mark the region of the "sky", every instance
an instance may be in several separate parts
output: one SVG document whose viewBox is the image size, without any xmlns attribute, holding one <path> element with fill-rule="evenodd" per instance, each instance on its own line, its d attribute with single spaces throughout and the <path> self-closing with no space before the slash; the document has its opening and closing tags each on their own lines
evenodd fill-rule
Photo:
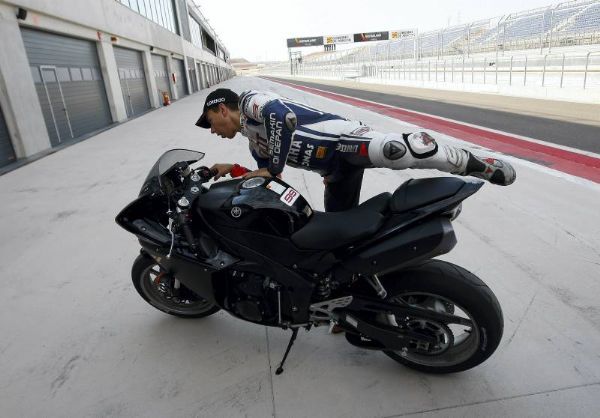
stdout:
<svg viewBox="0 0 600 418">
<path fill-rule="evenodd" d="M 286 43 L 286 38 L 348 34 L 364 32 L 386 31 L 418 28 L 419 32 L 441 29 L 449 25 L 462 24 L 518 12 L 558 4 L 547 0 L 387 0 L 302 0 L 298 1 L 280 0 L 231 0 L 227 2 L 199 0 L 195 0 L 204 15 L 230 53 L 230 58 L 244 58 L 250 61 L 264 61 L 287 60 L 288 54 Z M 303 48 L 305 54 L 315 51 L 315 48 Z"/>
</svg>

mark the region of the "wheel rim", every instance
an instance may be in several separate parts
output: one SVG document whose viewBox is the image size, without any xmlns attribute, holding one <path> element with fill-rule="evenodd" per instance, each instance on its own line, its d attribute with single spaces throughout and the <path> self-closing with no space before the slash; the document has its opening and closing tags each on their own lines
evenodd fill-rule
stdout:
<svg viewBox="0 0 600 418">
<path fill-rule="evenodd" d="M 438 338 L 439 348 L 435 348 L 427 353 L 420 353 L 413 351 L 391 351 L 397 355 L 408 361 L 425 366 L 436 367 L 449 367 L 464 362 L 474 354 L 479 347 L 480 337 L 479 328 L 474 318 L 466 309 L 444 297 L 430 293 L 420 292 L 407 292 L 395 296 L 390 301 L 397 302 L 401 301 L 415 307 L 434 310 L 438 312 L 449 313 L 470 320 L 473 326 L 468 326 L 456 324 L 445 324 L 420 318 L 397 318 L 393 315 L 386 316 L 384 321 L 389 325 L 399 326 L 400 323 L 413 331 Z"/>
<path fill-rule="evenodd" d="M 174 288 L 177 286 L 175 277 L 166 274 L 157 264 L 149 266 L 143 271 L 140 283 L 142 290 L 152 304 L 161 310 L 182 315 L 196 315 L 204 313 L 213 308 L 213 304 L 197 295 L 180 284 L 179 290 Z"/>
</svg>

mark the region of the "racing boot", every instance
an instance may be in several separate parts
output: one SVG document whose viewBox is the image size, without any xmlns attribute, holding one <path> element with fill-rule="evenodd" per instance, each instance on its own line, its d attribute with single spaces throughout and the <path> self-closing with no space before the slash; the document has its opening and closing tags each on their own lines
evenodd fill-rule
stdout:
<svg viewBox="0 0 600 418">
<path fill-rule="evenodd" d="M 465 175 L 469 175 L 486 180 L 493 184 L 505 186 L 512 184 L 516 178 L 516 173 L 513 167 L 508 162 L 490 157 L 480 157 L 470 152 L 465 150 L 468 155 L 467 163 L 464 171 L 456 174 Z"/>
</svg>

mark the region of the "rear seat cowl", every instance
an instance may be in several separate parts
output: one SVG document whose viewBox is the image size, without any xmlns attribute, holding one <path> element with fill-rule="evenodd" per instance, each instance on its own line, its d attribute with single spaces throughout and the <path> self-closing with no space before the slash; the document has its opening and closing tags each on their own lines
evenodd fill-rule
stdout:
<svg viewBox="0 0 600 418">
<path fill-rule="evenodd" d="M 441 200 L 455 195 L 462 187 L 466 182 L 461 179 L 453 177 L 437 177 L 433 178 L 411 179 L 400 185 L 393 194 L 390 203 L 390 208 L 394 213 L 403 212 Z"/>
</svg>

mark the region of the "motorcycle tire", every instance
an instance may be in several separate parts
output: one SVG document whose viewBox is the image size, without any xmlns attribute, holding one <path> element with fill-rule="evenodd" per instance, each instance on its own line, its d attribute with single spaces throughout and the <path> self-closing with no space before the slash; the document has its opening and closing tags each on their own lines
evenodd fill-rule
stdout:
<svg viewBox="0 0 600 418">
<path fill-rule="evenodd" d="M 168 314 L 183 318 L 202 318 L 213 314 L 220 310 L 219 307 L 203 299 L 190 290 L 186 288 L 181 283 L 180 287 L 186 295 L 187 299 L 182 300 L 178 298 L 168 297 L 164 283 L 157 283 L 163 279 L 155 277 L 160 275 L 160 266 L 149 256 L 142 254 L 135 259 L 132 268 L 132 279 L 135 289 L 144 300 L 157 309 Z"/>
<path fill-rule="evenodd" d="M 473 326 L 463 329 L 464 333 L 458 334 L 463 325 L 442 324 L 417 318 L 402 318 L 391 325 L 401 323 L 414 331 L 439 336 L 438 352 L 419 353 L 413 352 L 383 351 L 386 355 L 406 366 L 419 371 L 438 374 L 460 372 L 476 366 L 491 356 L 500 343 L 504 325 L 501 307 L 495 295 L 483 281 L 462 267 L 441 260 L 429 260 L 401 271 L 389 273 L 379 278 L 388 293 L 386 299 L 390 303 L 399 298 L 410 304 L 440 311 L 455 315 L 466 316 L 472 321 Z"/>
</svg>

